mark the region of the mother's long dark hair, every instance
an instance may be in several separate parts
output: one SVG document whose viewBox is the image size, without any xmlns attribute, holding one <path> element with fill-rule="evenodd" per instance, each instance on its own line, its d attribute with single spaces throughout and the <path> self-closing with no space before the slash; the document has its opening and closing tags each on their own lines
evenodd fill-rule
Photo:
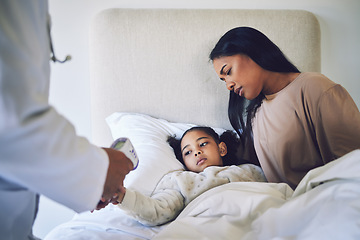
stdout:
<svg viewBox="0 0 360 240">
<path fill-rule="evenodd" d="M 262 68 L 269 71 L 287 73 L 299 71 L 286 57 L 279 48 L 271 40 L 258 30 L 248 27 L 238 27 L 230 30 L 222 36 L 213 49 L 209 56 L 212 61 L 218 58 L 240 54 L 246 55 L 249 57 Z M 261 104 L 264 97 L 262 93 L 253 100 L 248 100 L 230 91 L 228 110 L 228 115 L 231 125 L 239 135 L 243 144 L 251 137 L 252 139 L 252 120 L 255 115 L 256 111 Z"/>
</svg>

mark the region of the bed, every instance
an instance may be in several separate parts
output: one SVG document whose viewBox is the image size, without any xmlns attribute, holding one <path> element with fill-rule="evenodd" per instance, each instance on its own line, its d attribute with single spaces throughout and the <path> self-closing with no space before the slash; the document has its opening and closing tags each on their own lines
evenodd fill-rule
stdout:
<svg viewBox="0 0 360 240">
<path fill-rule="evenodd" d="M 94 143 L 101 146 L 109 146 L 117 137 L 130 137 L 140 159 L 139 167 L 126 177 L 124 185 L 147 195 L 151 193 L 162 176 L 171 171 L 183 168 L 166 142 L 168 135 L 180 136 L 188 128 L 195 125 L 205 125 L 213 127 L 218 133 L 231 128 L 227 115 L 228 92 L 222 82 L 218 80 L 208 56 L 216 41 L 229 29 L 239 26 L 251 26 L 263 32 L 278 45 L 292 62 L 302 71 L 321 71 L 320 28 L 316 18 L 311 12 L 296 10 L 211 10 L 189 9 L 109 9 L 98 13 L 91 23 L 90 38 L 90 57 L 92 112 L 92 138 Z M 72 220 L 53 229 L 44 239 L 236 239 L 360 239 L 360 150 L 356 150 L 339 159 L 309 172 L 295 190 L 284 184 L 247 182 L 231 183 L 214 188 L 204 193 L 191 202 L 173 222 L 155 227 L 146 227 L 129 217 L 116 206 L 110 205 L 99 211 L 76 214 Z"/>
</svg>

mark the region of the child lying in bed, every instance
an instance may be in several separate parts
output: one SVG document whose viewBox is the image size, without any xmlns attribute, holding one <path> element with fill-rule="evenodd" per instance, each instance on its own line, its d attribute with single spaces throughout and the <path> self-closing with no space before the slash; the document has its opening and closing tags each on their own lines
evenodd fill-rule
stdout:
<svg viewBox="0 0 360 240">
<path fill-rule="evenodd" d="M 195 198 L 204 192 L 214 187 L 231 182 L 248 181 L 266 181 L 262 171 L 258 166 L 250 164 L 235 166 L 241 162 L 236 159 L 236 145 L 237 139 L 232 132 L 228 131 L 219 136 L 212 128 L 206 127 L 193 127 L 185 132 L 180 140 L 170 137 L 168 141 L 173 148 L 177 157 L 185 166 L 188 171 L 176 171 L 166 174 L 160 181 L 150 197 L 129 189 L 122 188 L 118 198 L 118 206 L 133 216 L 136 220 L 145 225 L 152 226 L 164 224 L 176 218 L 185 206 Z"/>
</svg>

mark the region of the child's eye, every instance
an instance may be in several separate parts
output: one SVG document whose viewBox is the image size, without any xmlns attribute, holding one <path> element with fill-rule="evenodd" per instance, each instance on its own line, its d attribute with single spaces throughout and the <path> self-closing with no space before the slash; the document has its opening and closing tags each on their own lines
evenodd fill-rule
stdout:
<svg viewBox="0 0 360 240">
<path fill-rule="evenodd" d="M 192 151 L 188 151 L 184 153 L 184 156 L 186 156 L 190 154 L 191 152 Z"/>
<path fill-rule="evenodd" d="M 208 144 L 208 142 L 204 142 L 200 144 L 200 147 L 202 147 Z"/>
<path fill-rule="evenodd" d="M 231 67 L 227 72 L 226 74 L 229 75 L 231 74 L 231 69 L 232 71 Z"/>
</svg>

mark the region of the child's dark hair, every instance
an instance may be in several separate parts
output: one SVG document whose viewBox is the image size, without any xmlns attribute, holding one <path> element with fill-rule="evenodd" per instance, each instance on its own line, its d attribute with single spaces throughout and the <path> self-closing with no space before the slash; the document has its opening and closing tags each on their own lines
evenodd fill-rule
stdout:
<svg viewBox="0 0 360 240">
<path fill-rule="evenodd" d="M 236 133 L 232 131 L 226 131 L 219 136 L 211 127 L 201 126 L 196 126 L 191 128 L 184 132 L 184 133 L 180 139 L 176 139 L 176 136 L 169 136 L 167 142 L 168 140 L 169 145 L 173 148 L 176 158 L 186 167 L 182 157 L 181 148 L 181 142 L 184 136 L 189 132 L 197 130 L 204 132 L 213 138 L 218 145 L 221 141 L 225 143 L 227 147 L 227 154 L 222 157 L 223 163 L 224 166 L 237 165 L 248 163 L 244 160 L 237 157 L 237 152 L 240 142 L 238 137 Z"/>
</svg>

